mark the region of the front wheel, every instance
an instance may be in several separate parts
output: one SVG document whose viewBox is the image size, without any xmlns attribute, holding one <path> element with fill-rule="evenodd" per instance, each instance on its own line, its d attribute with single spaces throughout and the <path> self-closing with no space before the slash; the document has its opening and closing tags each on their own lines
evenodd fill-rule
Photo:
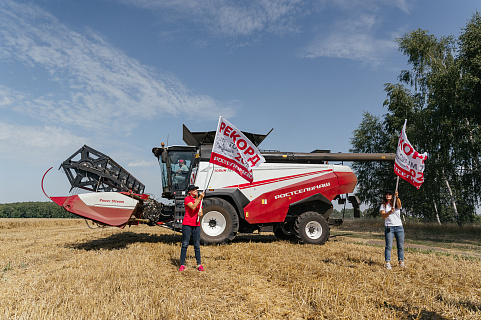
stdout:
<svg viewBox="0 0 481 320">
<path fill-rule="evenodd" d="M 229 242 L 235 238 L 239 227 L 239 221 L 238 216 L 233 206 L 226 200 L 219 198 L 206 198 L 203 203 L 203 212 L 204 214 L 201 221 L 201 241 L 206 244 L 213 244 Z"/>
<path fill-rule="evenodd" d="M 322 215 L 316 212 L 312 211 L 308 211 L 300 215 L 296 220 L 294 228 L 296 236 L 300 242 L 304 243 L 315 244 L 324 244 L 328 240 L 330 233 L 329 227 L 327 222 Z"/>
</svg>

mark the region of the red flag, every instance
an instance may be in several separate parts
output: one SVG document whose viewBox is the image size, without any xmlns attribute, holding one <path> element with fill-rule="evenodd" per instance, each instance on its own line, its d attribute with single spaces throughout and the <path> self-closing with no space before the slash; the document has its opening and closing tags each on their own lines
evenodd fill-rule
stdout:
<svg viewBox="0 0 481 320">
<path fill-rule="evenodd" d="M 419 154 L 410 143 L 405 133 L 407 120 L 406 119 L 399 138 L 398 146 L 395 160 L 394 171 L 398 176 L 407 181 L 418 189 L 419 189 L 424 181 L 424 173 L 425 166 L 424 162 L 428 157 L 427 153 Z"/>
<path fill-rule="evenodd" d="M 215 137 L 210 160 L 209 162 L 232 170 L 248 181 L 252 183 L 253 180 L 252 169 L 265 162 L 265 160 L 256 146 L 239 130 L 224 118 L 220 117 Z"/>
</svg>

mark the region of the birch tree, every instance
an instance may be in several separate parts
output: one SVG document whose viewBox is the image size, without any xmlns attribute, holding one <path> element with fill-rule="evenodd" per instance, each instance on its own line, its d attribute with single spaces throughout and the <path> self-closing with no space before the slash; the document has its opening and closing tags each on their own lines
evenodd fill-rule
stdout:
<svg viewBox="0 0 481 320">
<path fill-rule="evenodd" d="M 419 29 L 408 33 L 398 39 L 399 49 L 407 58 L 410 69 L 401 72 L 398 84 L 385 84 L 387 98 L 384 104 L 388 111 L 379 125 L 367 127 L 374 130 L 382 127 L 384 140 L 376 152 L 395 152 L 396 149 L 386 150 L 386 146 L 391 146 L 395 143 L 404 119 L 408 119 L 407 135 L 418 151 L 428 152 L 429 157 L 426 163 L 425 181 L 420 191 L 406 188 L 401 184 L 400 195 L 404 191 L 403 204 L 412 215 L 432 219 L 437 218 L 441 220 L 455 220 L 459 225 L 464 221 L 472 221 L 475 216 L 475 209 L 481 202 L 481 36 L 481 15 L 476 12 L 458 37 L 448 36 L 438 38 L 426 31 Z M 370 199 L 371 195 L 365 190 L 370 183 L 359 181 L 359 198 Z M 360 177 L 366 176 L 366 164 L 359 163 L 354 165 L 354 169 L 364 173 Z M 359 135 L 360 131 L 356 131 L 353 140 L 353 151 L 357 150 Z M 361 124 L 360 129 L 366 129 L 365 125 Z"/>
</svg>

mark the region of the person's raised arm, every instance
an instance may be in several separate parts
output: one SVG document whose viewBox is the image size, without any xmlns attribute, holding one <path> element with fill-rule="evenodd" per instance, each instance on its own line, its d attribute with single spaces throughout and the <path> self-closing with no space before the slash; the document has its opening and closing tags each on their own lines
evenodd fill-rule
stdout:
<svg viewBox="0 0 481 320">
<path fill-rule="evenodd" d="M 381 215 L 383 219 L 385 219 L 394 211 L 392 210 L 387 212 L 384 210 L 379 211 L 381 212 Z"/>
<path fill-rule="evenodd" d="M 200 204 L 202 199 L 205 195 L 205 191 L 199 195 L 195 200 L 194 202 L 189 202 L 187 205 L 190 209 L 195 210 L 199 204 Z"/>
</svg>

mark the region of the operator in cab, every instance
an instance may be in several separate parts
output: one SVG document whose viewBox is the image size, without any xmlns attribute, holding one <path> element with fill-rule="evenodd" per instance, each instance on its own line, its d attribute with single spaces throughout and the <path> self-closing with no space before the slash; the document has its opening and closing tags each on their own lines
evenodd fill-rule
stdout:
<svg viewBox="0 0 481 320">
<path fill-rule="evenodd" d="M 189 171 L 189 169 L 186 164 L 185 160 L 181 159 L 179 159 L 177 164 L 176 164 L 172 166 L 172 171 L 173 181 L 174 185 L 180 185 L 184 184 L 185 185 L 187 181 L 187 175 Z M 182 186 L 181 189 L 183 189 Z"/>
</svg>

